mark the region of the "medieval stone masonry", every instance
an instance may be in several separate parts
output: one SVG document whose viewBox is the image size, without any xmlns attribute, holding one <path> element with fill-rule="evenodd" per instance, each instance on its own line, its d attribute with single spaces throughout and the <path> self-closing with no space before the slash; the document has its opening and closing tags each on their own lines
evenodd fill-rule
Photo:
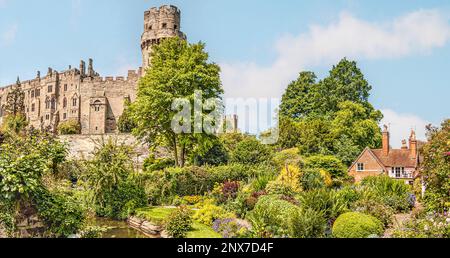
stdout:
<svg viewBox="0 0 450 258">
<path fill-rule="evenodd" d="M 174 37 L 187 38 L 180 30 L 180 21 L 181 13 L 177 7 L 165 5 L 158 8 L 152 8 L 144 13 L 144 30 L 141 41 L 141 46 L 143 62 L 141 69 L 128 71 L 127 77 L 101 77 L 94 69 L 93 59 L 89 60 L 87 64 L 82 60 L 78 68 L 69 67 L 68 70 L 59 72 L 49 68 L 44 77 L 38 71 L 36 78 L 21 82 L 21 87 L 25 94 L 25 113 L 30 125 L 36 128 L 50 128 L 55 129 L 59 123 L 70 120 L 76 120 L 81 124 L 81 134 L 104 134 L 117 132 L 117 124 L 119 117 L 123 114 L 125 100 L 135 101 L 138 81 L 143 75 L 145 68 L 149 66 L 152 46 L 159 43 L 165 38 Z M 4 113 L 2 108 L 6 101 L 7 94 L 15 84 L 0 88 L 0 124 Z"/>
</svg>

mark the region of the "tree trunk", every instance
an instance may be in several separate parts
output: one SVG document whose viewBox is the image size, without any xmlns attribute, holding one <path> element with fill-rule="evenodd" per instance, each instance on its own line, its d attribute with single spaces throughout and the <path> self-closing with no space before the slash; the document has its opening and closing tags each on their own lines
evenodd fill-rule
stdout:
<svg viewBox="0 0 450 258">
<path fill-rule="evenodd" d="M 185 155 L 186 151 L 184 143 L 181 147 L 181 158 L 180 156 L 181 160 L 181 167 L 184 167 L 185 165 Z"/>
<path fill-rule="evenodd" d="M 173 147 L 174 153 L 175 167 L 179 167 L 178 157 L 177 142 L 175 137 L 173 137 Z"/>
</svg>

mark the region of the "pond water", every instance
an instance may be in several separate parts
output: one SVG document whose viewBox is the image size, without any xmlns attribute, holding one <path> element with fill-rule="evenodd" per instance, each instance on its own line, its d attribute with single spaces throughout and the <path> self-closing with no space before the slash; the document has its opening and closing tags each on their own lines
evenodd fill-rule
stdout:
<svg viewBox="0 0 450 258">
<path fill-rule="evenodd" d="M 95 221 L 95 225 L 100 226 L 105 226 L 110 228 L 109 230 L 104 233 L 103 233 L 102 237 L 105 238 L 157 238 L 160 236 L 148 236 L 139 231 L 132 228 L 124 221 L 117 221 L 109 219 L 101 218 L 96 218 Z"/>
</svg>

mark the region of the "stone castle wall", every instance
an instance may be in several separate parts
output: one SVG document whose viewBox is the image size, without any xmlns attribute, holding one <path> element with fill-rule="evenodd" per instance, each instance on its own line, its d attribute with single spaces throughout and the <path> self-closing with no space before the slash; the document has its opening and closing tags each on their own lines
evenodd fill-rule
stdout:
<svg viewBox="0 0 450 258">
<path fill-rule="evenodd" d="M 116 133 L 118 120 L 124 109 L 125 98 L 133 102 L 136 98 L 138 81 L 143 74 L 144 69 L 140 68 L 136 71 L 130 70 L 127 77 L 101 77 L 95 72 L 91 58 L 87 67 L 85 62 L 81 61 L 79 68 L 69 67 L 67 71 L 58 72 L 49 68 L 46 76 L 41 76 L 40 71 L 34 79 L 21 82 L 21 87 L 25 94 L 25 114 L 30 125 L 38 129 L 50 128 L 55 130 L 59 123 L 71 120 L 75 120 L 81 124 L 81 134 L 103 134 Z M 160 43 L 164 38 L 175 37 L 186 39 L 185 34 L 180 31 L 181 23 L 181 11 L 175 6 L 164 5 L 159 8 L 152 8 L 144 13 L 144 31 L 142 35 L 141 44 L 143 59 L 142 67 L 147 68 L 150 63 L 150 56 L 153 46 Z M 1 107 L 5 104 L 8 93 L 14 85 L 0 87 L 0 124 L 4 115 Z"/>
<path fill-rule="evenodd" d="M 149 146 L 136 139 L 136 138 L 129 134 L 106 134 L 104 135 L 71 135 L 59 136 L 59 139 L 67 144 L 68 144 L 69 154 L 69 159 L 86 159 L 88 160 L 93 157 L 93 154 L 96 149 L 102 142 L 106 142 L 110 139 L 118 144 L 122 144 L 133 147 L 136 153 L 133 161 L 135 164 L 142 165 L 144 161 L 149 155 Z"/>
</svg>

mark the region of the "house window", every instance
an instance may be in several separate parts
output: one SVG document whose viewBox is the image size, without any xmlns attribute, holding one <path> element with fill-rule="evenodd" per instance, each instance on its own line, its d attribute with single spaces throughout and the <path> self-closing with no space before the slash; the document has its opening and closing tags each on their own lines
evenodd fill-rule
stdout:
<svg viewBox="0 0 450 258">
<path fill-rule="evenodd" d="M 358 163 L 357 166 L 357 171 L 364 171 L 365 170 L 364 167 L 364 163 Z"/>
<path fill-rule="evenodd" d="M 405 176 L 406 176 L 405 173 L 405 168 L 403 167 L 393 167 L 392 169 L 392 173 L 395 178 L 401 178 Z"/>
<path fill-rule="evenodd" d="M 48 87 L 48 91 L 50 94 L 53 90 L 53 89 L 52 85 L 49 85 Z"/>
</svg>

